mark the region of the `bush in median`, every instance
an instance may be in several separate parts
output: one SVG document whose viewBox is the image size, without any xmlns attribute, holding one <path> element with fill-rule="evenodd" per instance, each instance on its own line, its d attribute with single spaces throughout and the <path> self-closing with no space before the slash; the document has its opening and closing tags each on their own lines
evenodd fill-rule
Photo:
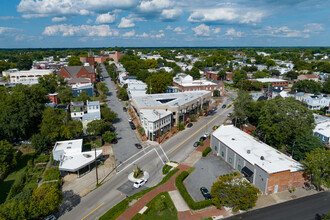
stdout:
<svg viewBox="0 0 330 220">
<path fill-rule="evenodd" d="M 202 152 L 202 156 L 205 157 L 207 156 L 210 151 L 211 153 L 211 149 L 212 148 L 208 147 Z"/>
<path fill-rule="evenodd" d="M 213 204 L 212 200 L 204 200 L 199 202 L 195 202 L 191 197 L 183 183 L 184 179 L 189 175 L 189 172 L 185 171 L 182 172 L 182 173 L 177 176 L 175 180 L 175 184 L 178 189 L 180 193 L 191 209 L 196 210 L 204 208 L 209 206 Z"/>
</svg>

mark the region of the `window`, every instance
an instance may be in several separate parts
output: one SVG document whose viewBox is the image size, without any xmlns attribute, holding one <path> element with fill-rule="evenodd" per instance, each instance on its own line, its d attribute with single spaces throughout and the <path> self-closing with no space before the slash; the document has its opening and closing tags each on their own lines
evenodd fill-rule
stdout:
<svg viewBox="0 0 330 220">
<path fill-rule="evenodd" d="M 222 154 L 221 152 L 222 157 L 224 157 L 224 152 L 222 150 Z"/>
<path fill-rule="evenodd" d="M 217 146 L 214 146 L 215 151 L 217 151 Z"/>
<path fill-rule="evenodd" d="M 241 167 L 242 166 L 238 165 L 238 170 L 241 171 Z"/>
<path fill-rule="evenodd" d="M 232 164 L 232 158 L 229 158 L 229 163 Z"/>
</svg>

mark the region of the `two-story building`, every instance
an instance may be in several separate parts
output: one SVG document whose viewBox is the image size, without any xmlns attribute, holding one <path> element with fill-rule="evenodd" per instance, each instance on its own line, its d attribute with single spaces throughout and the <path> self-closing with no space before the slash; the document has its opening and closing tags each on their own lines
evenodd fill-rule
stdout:
<svg viewBox="0 0 330 220">
<path fill-rule="evenodd" d="M 25 84 L 30 85 L 39 83 L 38 80 L 39 78 L 43 76 L 52 74 L 53 72 L 53 70 L 48 70 L 30 69 L 32 70 L 24 71 L 13 71 L 9 72 L 10 82 L 12 83 Z"/>
<path fill-rule="evenodd" d="M 67 80 L 69 85 L 79 84 L 83 84 L 94 83 L 96 79 L 96 75 L 95 71 L 94 66 L 66 66 L 61 69 L 58 75 L 61 76 L 63 76 Z"/>
<path fill-rule="evenodd" d="M 237 170 L 250 182 L 265 194 L 274 193 L 296 187 L 304 186 L 305 180 L 303 175 L 304 171 L 301 164 L 288 156 L 235 127 L 232 125 L 221 125 L 211 136 L 211 145 L 212 150 L 232 167 Z"/>
</svg>

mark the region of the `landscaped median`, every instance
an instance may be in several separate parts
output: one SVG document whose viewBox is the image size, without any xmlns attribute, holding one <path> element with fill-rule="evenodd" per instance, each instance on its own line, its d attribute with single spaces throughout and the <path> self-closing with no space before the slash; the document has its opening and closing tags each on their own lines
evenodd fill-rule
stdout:
<svg viewBox="0 0 330 220">
<path fill-rule="evenodd" d="M 110 220 L 118 218 L 121 214 L 122 214 L 129 208 L 129 204 L 132 200 L 136 200 L 142 197 L 142 196 L 156 188 L 165 183 L 174 175 L 180 170 L 177 168 L 175 168 L 166 175 L 160 183 L 155 186 L 142 191 L 131 196 L 123 200 L 109 210 L 101 217 L 100 216 L 100 220 Z"/>
<path fill-rule="evenodd" d="M 197 202 L 194 201 L 188 192 L 186 188 L 183 183 L 184 179 L 195 169 L 193 168 L 191 168 L 187 171 L 183 171 L 177 176 L 175 180 L 175 184 L 181 195 L 191 209 L 196 210 L 200 209 L 213 205 L 213 204 L 212 200 L 205 200 Z"/>
</svg>

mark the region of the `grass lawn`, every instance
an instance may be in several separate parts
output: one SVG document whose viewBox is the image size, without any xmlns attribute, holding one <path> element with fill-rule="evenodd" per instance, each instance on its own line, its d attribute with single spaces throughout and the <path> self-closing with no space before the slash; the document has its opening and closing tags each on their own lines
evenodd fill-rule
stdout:
<svg viewBox="0 0 330 220">
<path fill-rule="evenodd" d="M 28 161 L 34 157 L 34 153 L 27 153 L 29 154 L 24 154 L 18 159 L 18 163 L 15 169 L 12 170 L 9 174 L 4 180 L 0 182 L 0 204 L 4 202 L 5 202 L 7 195 L 9 192 L 11 187 L 14 183 L 26 170 L 26 166 Z"/>
<path fill-rule="evenodd" d="M 153 219 L 162 220 L 171 220 L 178 219 L 177 215 L 177 211 L 170 197 L 168 192 L 162 192 L 155 197 L 146 205 L 148 208 L 145 212 L 145 213 L 141 215 L 139 213 L 132 218 L 134 220 L 155 220 Z"/>
</svg>

